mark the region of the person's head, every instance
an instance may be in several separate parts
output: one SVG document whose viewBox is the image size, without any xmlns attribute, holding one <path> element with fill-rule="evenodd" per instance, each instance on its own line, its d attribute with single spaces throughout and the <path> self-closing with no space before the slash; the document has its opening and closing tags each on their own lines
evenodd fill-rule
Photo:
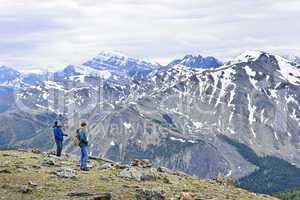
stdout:
<svg viewBox="0 0 300 200">
<path fill-rule="evenodd" d="M 54 124 L 55 127 L 60 127 L 61 125 L 59 121 L 55 121 Z"/>
<path fill-rule="evenodd" d="M 88 125 L 87 124 L 86 122 L 81 122 L 81 127 L 84 128 Z"/>
</svg>

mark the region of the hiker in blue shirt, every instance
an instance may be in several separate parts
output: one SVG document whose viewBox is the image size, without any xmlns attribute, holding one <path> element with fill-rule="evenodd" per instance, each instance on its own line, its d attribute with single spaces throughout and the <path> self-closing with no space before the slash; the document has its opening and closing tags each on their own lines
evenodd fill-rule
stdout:
<svg viewBox="0 0 300 200">
<path fill-rule="evenodd" d="M 80 158 L 80 169 L 84 171 L 88 171 L 87 163 L 88 161 L 88 142 L 87 123 L 83 122 L 82 121 L 81 126 L 77 131 L 77 136 L 80 142 L 79 144 L 80 148 L 81 155 Z"/>
<path fill-rule="evenodd" d="M 57 149 L 56 154 L 56 156 L 60 157 L 61 155 L 62 149 L 62 145 L 64 136 L 68 136 L 67 135 L 63 133 L 61 125 L 58 120 L 54 122 L 53 131 L 55 140 Z"/>
</svg>

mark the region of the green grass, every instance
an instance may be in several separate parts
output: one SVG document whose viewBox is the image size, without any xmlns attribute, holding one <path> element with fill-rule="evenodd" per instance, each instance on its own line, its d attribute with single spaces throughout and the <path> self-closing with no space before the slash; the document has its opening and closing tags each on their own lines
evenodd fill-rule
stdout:
<svg viewBox="0 0 300 200">
<path fill-rule="evenodd" d="M 189 177 L 184 177 L 168 174 L 163 174 L 169 179 L 171 184 L 164 183 L 163 179 L 159 179 L 152 181 L 143 181 L 139 182 L 118 177 L 121 169 L 115 168 L 108 170 L 101 170 L 97 168 L 103 164 L 103 162 L 92 160 L 90 162 L 94 167 L 88 172 L 82 172 L 78 170 L 76 179 L 71 179 L 61 178 L 52 173 L 61 167 L 57 166 L 43 167 L 39 169 L 33 167 L 43 158 L 43 155 L 26 152 L 12 151 L 0 151 L 0 169 L 4 168 L 9 169 L 12 173 L 8 174 L 4 173 L 0 173 L 0 197 L 7 199 L 70 199 L 65 195 L 69 192 L 75 192 L 75 191 L 96 193 L 109 192 L 113 193 L 113 199 L 120 200 L 131 200 L 135 199 L 136 191 L 137 188 L 145 188 L 149 189 L 156 188 L 164 191 L 168 199 L 183 191 L 187 191 L 201 194 L 201 198 L 205 199 L 209 198 L 222 199 L 265 200 L 273 198 L 269 197 L 256 195 L 230 185 L 222 185 L 215 182 Z M 22 194 L 19 190 L 22 185 L 28 185 L 29 180 L 38 184 L 30 193 Z M 78 161 L 70 159 L 55 162 L 59 165 L 68 164 L 74 169 L 78 169 Z M 17 165 L 28 168 L 28 169 L 18 173 Z"/>
</svg>

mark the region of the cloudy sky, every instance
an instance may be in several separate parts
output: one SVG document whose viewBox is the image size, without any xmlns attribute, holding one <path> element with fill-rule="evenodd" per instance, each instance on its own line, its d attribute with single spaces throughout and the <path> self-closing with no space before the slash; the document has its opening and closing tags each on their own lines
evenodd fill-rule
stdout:
<svg viewBox="0 0 300 200">
<path fill-rule="evenodd" d="M 102 50 L 116 50 L 132 56 L 165 63 L 177 57 L 181 57 L 185 54 L 193 54 L 212 55 L 224 60 L 233 57 L 247 49 L 256 50 L 263 50 L 280 54 L 293 54 L 300 55 L 300 0 L 294 0 L 189 0 L 57 0 L 45 1 L 35 0 L 0 0 L 0 64 L 20 68 L 49 68 L 54 69 L 70 64 L 77 64 L 95 55 Z"/>
</svg>

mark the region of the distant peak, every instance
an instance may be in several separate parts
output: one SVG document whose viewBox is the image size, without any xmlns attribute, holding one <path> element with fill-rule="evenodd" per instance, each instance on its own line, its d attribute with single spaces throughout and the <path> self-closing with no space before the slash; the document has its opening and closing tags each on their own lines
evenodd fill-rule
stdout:
<svg viewBox="0 0 300 200">
<path fill-rule="evenodd" d="M 125 58 L 129 57 L 125 54 L 119 51 L 115 50 L 103 50 L 101 51 L 97 54 L 101 56 L 116 57 L 121 57 Z"/>
<path fill-rule="evenodd" d="M 222 65 L 222 62 L 211 56 L 205 57 L 204 57 L 201 55 L 197 55 L 187 54 L 181 59 L 177 59 L 168 64 L 168 66 L 172 66 L 180 64 L 188 67 L 195 68 L 214 68 L 218 67 Z"/>
<path fill-rule="evenodd" d="M 298 56 L 293 55 L 289 54 L 291 55 L 283 55 L 282 57 L 288 60 L 297 64 L 300 64 L 300 57 Z"/>
<path fill-rule="evenodd" d="M 258 58 L 263 54 L 265 54 L 265 52 L 256 50 L 246 50 L 246 51 L 242 53 L 238 56 L 234 58 L 234 60 L 243 61 L 249 61 L 247 60 L 252 59 L 254 60 Z"/>
<path fill-rule="evenodd" d="M 13 68 L 3 65 L 1 67 L 0 65 L 0 69 L 6 69 L 9 70 L 7 69 L 13 70 Z"/>
<path fill-rule="evenodd" d="M 0 65 L 0 70 L 3 71 L 8 71 L 16 73 L 19 73 L 19 71 L 13 68 L 3 65 L 1 67 Z"/>
</svg>

